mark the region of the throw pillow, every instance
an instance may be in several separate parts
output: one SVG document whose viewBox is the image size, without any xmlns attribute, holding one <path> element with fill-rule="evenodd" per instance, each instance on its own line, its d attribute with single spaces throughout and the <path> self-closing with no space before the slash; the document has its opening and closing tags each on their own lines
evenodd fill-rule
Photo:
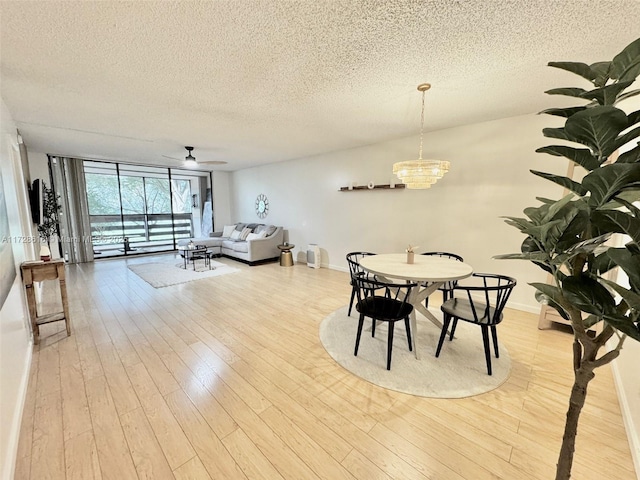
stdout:
<svg viewBox="0 0 640 480">
<path fill-rule="evenodd" d="M 235 240 L 239 240 L 241 235 L 241 232 L 237 230 L 234 229 L 230 236 L 230 239 Z"/>
<path fill-rule="evenodd" d="M 258 233 L 256 234 L 262 233 L 265 229 L 265 225 L 261 224 L 258 224 L 254 230 L 254 233 Z"/>
<path fill-rule="evenodd" d="M 246 226 L 248 224 L 244 223 L 238 223 L 235 228 L 237 230 L 241 232 Z"/>
<path fill-rule="evenodd" d="M 223 237 L 229 238 L 230 237 L 232 232 L 234 231 L 236 226 L 234 225 L 225 225 L 223 228 L 222 238 Z"/>
<path fill-rule="evenodd" d="M 251 233 L 247 236 L 246 240 L 249 241 L 257 239 L 265 238 L 264 232 L 260 233 Z"/>
<path fill-rule="evenodd" d="M 245 227 L 242 231 L 240 235 L 240 240 L 246 240 L 248 235 L 252 233 L 252 229 L 248 227 Z"/>
<path fill-rule="evenodd" d="M 266 235 L 267 237 L 272 235 L 276 230 L 276 228 L 274 225 L 270 225 L 266 227 L 265 226 Z"/>
</svg>

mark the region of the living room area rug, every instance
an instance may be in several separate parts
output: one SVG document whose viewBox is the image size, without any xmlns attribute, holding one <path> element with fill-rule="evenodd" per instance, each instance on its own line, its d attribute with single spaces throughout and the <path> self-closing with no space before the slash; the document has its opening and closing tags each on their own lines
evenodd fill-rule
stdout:
<svg viewBox="0 0 640 480">
<path fill-rule="evenodd" d="M 432 398 L 461 398 L 485 393 L 500 386 L 508 379 L 511 367 L 511 360 L 505 345 L 499 344 L 500 358 L 496 359 L 492 352 L 492 377 L 487 374 L 481 331 L 480 327 L 462 321 L 458 323 L 454 340 L 445 339 L 439 359 L 434 356 L 441 329 L 418 314 L 418 347 L 421 355 L 419 360 L 409 351 L 403 322 L 397 322 L 394 332 L 391 371 L 386 371 L 387 339 L 387 322 L 377 322 L 376 337 L 371 337 L 371 319 L 366 317 L 357 357 L 353 356 L 359 315 L 354 306 L 350 317 L 346 315 L 349 307 L 345 306 L 333 312 L 323 319 L 320 326 L 320 339 L 325 349 L 334 360 L 350 372 L 378 386 L 405 393 Z M 440 317 L 436 310 L 432 309 L 433 313 Z"/>
<path fill-rule="evenodd" d="M 223 275 L 237 272 L 241 270 L 219 262 L 211 260 L 211 269 L 207 266 L 205 266 L 203 261 L 196 261 L 196 270 L 193 269 L 193 264 L 190 262 L 185 270 L 183 261 L 179 259 L 173 259 L 169 262 L 161 262 L 157 261 L 145 263 L 128 264 L 128 268 L 134 273 L 155 288 L 161 288 L 169 286 Z M 178 264 L 176 260 L 180 260 Z"/>
</svg>

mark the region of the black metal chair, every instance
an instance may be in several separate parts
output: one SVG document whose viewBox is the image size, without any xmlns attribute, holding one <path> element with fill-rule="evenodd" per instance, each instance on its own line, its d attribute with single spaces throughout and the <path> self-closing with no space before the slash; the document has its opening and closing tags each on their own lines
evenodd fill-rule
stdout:
<svg viewBox="0 0 640 480">
<path fill-rule="evenodd" d="M 453 289 L 456 285 L 458 281 L 450 281 L 452 282 L 447 282 L 441 286 L 438 290 L 442 291 L 443 297 L 443 303 L 447 301 L 451 297 L 451 293 Z M 425 252 L 420 255 L 435 256 L 456 260 L 462 262 L 464 261 L 462 257 L 456 254 L 445 252 Z M 425 307 L 428 308 L 429 296 L 425 300 Z"/>
<path fill-rule="evenodd" d="M 353 279 L 357 276 L 365 276 L 368 278 L 374 278 L 374 276 L 370 274 L 360 266 L 360 261 L 363 257 L 368 256 L 375 255 L 374 253 L 366 252 L 351 252 L 346 255 L 347 260 L 350 272 L 350 278 L 352 289 L 349 306 L 348 312 L 348 316 L 350 316 L 354 300 L 356 296 L 356 286 Z"/>
<path fill-rule="evenodd" d="M 395 321 L 404 320 L 409 350 L 412 351 L 411 329 L 409 320 L 409 316 L 413 310 L 413 306 L 408 301 L 412 289 L 416 287 L 416 283 L 406 283 L 400 284 L 384 282 L 364 276 L 354 276 L 353 280 L 355 285 L 357 298 L 356 309 L 360 313 L 354 353 L 357 357 L 365 317 L 371 317 L 373 322 L 372 336 L 375 336 L 375 327 L 376 321 L 383 321 L 388 323 L 387 355 L 387 369 L 390 371 Z"/>
<path fill-rule="evenodd" d="M 492 375 L 491 354 L 489 343 L 489 329 L 492 335 L 495 356 L 499 359 L 498 343 L 496 327 L 503 319 L 503 310 L 512 291 L 517 282 L 514 278 L 498 274 L 474 273 L 471 278 L 477 281 L 472 285 L 457 285 L 452 292 L 452 296 L 441 307 L 444 317 L 443 326 L 435 356 L 438 358 L 447 332 L 452 319 L 453 323 L 450 341 L 453 339 L 453 335 L 457 321 L 461 320 L 481 326 L 488 375 Z M 477 298 L 482 295 L 482 300 Z"/>
</svg>

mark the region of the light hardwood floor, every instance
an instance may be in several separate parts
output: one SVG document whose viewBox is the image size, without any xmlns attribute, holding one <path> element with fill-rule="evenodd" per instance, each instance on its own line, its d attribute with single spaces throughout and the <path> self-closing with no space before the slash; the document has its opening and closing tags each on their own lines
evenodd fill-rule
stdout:
<svg viewBox="0 0 640 480">
<path fill-rule="evenodd" d="M 513 365 L 510 379 L 496 391 L 469 398 L 452 400 L 420 398 L 379 388 L 350 374 L 331 359 L 318 340 L 320 320 L 349 301 L 350 288 L 347 273 L 298 265 L 287 268 L 274 264 L 250 267 L 225 259 L 220 261 L 240 268 L 240 272 L 156 290 L 127 269 L 123 259 L 68 266 L 68 285 L 72 322 L 72 337 L 65 337 L 61 323 L 43 328 L 41 345 L 35 348 L 19 446 L 15 479 L 171 479 L 341 479 L 553 479 L 571 381 L 570 334 L 537 328 L 537 317 L 510 309 L 499 331 L 501 342 L 509 350 Z M 574 469 L 574 479 L 636 479 L 610 369 L 602 367 L 592 383 L 581 420 Z M 144 263 L 154 259 L 148 256 L 127 261 Z"/>
</svg>

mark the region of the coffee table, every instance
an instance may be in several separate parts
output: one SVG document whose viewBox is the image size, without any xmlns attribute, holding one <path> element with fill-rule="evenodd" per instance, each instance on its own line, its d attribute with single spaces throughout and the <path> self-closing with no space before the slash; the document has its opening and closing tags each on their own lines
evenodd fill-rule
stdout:
<svg viewBox="0 0 640 480">
<path fill-rule="evenodd" d="M 205 266 L 208 266 L 211 270 L 211 258 L 212 254 L 208 251 L 207 247 L 199 247 L 179 246 L 178 249 L 179 252 L 183 258 L 184 263 L 184 267 L 185 271 L 189 262 L 193 263 L 193 269 L 195 272 L 195 261 L 202 258 L 205 262 Z"/>
</svg>

